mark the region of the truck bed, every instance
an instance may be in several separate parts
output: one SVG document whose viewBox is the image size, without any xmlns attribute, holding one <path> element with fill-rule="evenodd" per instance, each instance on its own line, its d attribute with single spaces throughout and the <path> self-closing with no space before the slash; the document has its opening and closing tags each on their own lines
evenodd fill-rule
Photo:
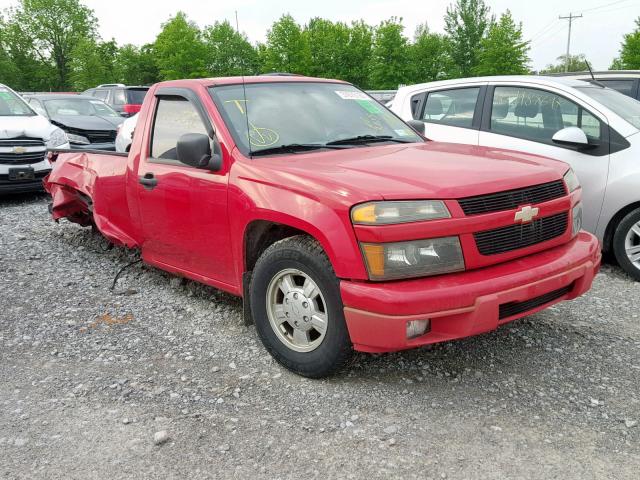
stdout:
<svg viewBox="0 0 640 480">
<path fill-rule="evenodd" d="M 54 161 L 52 171 L 44 180 L 45 189 L 52 195 L 51 213 L 56 221 L 63 218 L 83 226 L 93 225 L 112 242 L 130 247 L 137 247 L 138 243 L 135 239 L 132 217 L 126 194 L 126 177 L 129 154 L 94 150 L 53 150 Z"/>
</svg>

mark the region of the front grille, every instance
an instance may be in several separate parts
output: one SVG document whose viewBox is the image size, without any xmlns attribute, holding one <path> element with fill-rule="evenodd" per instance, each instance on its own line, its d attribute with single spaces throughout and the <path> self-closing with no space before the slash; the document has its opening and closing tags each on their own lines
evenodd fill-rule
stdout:
<svg viewBox="0 0 640 480">
<path fill-rule="evenodd" d="M 64 129 L 69 133 L 86 137 L 90 143 L 107 143 L 114 142 L 116 138 L 116 130 L 88 130 L 69 128 Z"/>
<path fill-rule="evenodd" d="M 15 137 L 17 138 L 5 139 L 0 139 L 0 164 L 7 165 L 24 165 L 38 163 L 44 160 L 46 153 L 45 143 L 40 139 L 25 137 Z M 22 153 L 18 153 L 11 151 L 16 147 L 22 147 L 31 150 L 38 150 L 36 151 L 30 151 Z"/>
<path fill-rule="evenodd" d="M 566 193 L 564 182 L 560 180 L 552 182 L 524 188 L 500 192 L 487 195 L 468 197 L 458 201 L 465 215 L 474 215 L 514 209 L 524 205 L 528 205 L 540 203 L 563 197 Z"/>
<path fill-rule="evenodd" d="M 478 250 L 483 255 L 493 255 L 508 252 L 540 243 L 553 239 L 560 236 L 566 232 L 568 224 L 568 212 L 562 212 L 562 213 L 538 219 L 532 222 L 525 224 L 517 224 L 486 231 L 474 233 L 474 236 Z"/>
<path fill-rule="evenodd" d="M 522 302 L 511 302 L 503 304 L 499 306 L 499 318 L 500 320 L 511 317 L 518 314 L 532 310 L 558 299 L 567 294 L 572 290 L 572 285 L 570 285 L 548 293 Z"/>
</svg>

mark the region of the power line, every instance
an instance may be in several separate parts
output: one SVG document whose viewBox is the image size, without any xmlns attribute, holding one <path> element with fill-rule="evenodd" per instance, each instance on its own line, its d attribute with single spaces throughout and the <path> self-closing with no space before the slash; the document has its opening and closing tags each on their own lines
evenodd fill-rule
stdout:
<svg viewBox="0 0 640 480">
<path fill-rule="evenodd" d="M 573 20 L 584 17 L 582 14 L 578 15 L 574 15 L 571 13 L 567 16 L 559 16 L 560 21 L 565 19 L 568 20 L 568 35 L 567 39 L 566 62 L 566 66 L 565 68 L 567 73 L 569 71 L 570 59 L 570 48 L 572 24 Z"/>
<path fill-rule="evenodd" d="M 611 6 L 630 1 L 631 0 L 620 0 L 612 2 L 606 4 L 582 10 L 582 13 L 590 12 L 592 11 L 599 10 L 599 9 Z"/>
</svg>

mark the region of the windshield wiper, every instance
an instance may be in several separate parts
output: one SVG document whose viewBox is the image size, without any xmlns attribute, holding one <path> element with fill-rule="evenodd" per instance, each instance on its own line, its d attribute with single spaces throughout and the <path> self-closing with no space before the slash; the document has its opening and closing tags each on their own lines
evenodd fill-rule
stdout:
<svg viewBox="0 0 640 480">
<path fill-rule="evenodd" d="M 338 145 L 322 144 L 287 144 L 253 151 L 251 153 L 252 156 L 257 156 L 284 153 L 295 153 L 320 149 L 343 149 L 346 148 Z"/>
<path fill-rule="evenodd" d="M 349 145 L 366 143 L 381 142 L 414 143 L 409 140 L 400 139 L 389 135 L 361 135 L 353 137 L 327 142 L 327 145 Z"/>
</svg>

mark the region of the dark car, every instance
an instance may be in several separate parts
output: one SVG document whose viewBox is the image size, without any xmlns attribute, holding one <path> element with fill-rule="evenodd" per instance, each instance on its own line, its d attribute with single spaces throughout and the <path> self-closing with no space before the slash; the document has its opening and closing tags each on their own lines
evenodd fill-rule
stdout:
<svg viewBox="0 0 640 480">
<path fill-rule="evenodd" d="M 79 95 L 44 94 L 38 95 L 25 96 L 25 99 L 33 109 L 50 120 L 54 124 L 66 132 L 71 148 L 78 149 L 115 150 L 115 140 L 118 126 L 124 121 L 123 117 L 102 101 L 92 97 Z"/>
<path fill-rule="evenodd" d="M 100 99 L 109 105 L 121 115 L 127 117 L 139 112 L 144 99 L 149 87 L 143 86 L 126 86 L 123 84 L 103 84 L 85 91 L 82 95 L 88 95 Z"/>
</svg>

